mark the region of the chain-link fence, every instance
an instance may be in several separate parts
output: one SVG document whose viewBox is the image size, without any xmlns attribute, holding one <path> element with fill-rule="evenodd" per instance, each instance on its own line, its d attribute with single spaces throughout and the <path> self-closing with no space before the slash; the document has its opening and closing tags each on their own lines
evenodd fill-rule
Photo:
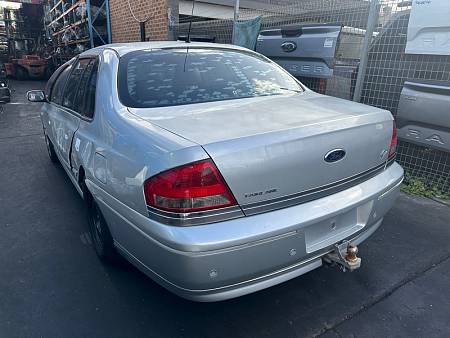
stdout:
<svg viewBox="0 0 450 338">
<path fill-rule="evenodd" d="M 287 27 L 295 25 L 327 24 L 334 23 L 342 26 L 333 62 L 333 72 L 331 77 L 298 77 L 302 82 L 312 89 L 325 94 L 353 100 L 358 73 L 362 71 L 360 65 L 361 58 L 365 53 L 367 63 L 362 77 L 360 102 L 389 110 L 396 116 L 401 92 L 405 81 L 414 80 L 427 80 L 450 81 L 450 56 L 424 55 L 405 54 L 407 31 L 411 8 L 411 1 L 389 0 L 377 0 L 375 7 L 368 0 L 262 0 L 260 9 L 240 8 L 238 21 L 247 21 L 262 16 L 261 31 Z M 443 191 L 450 192 L 450 153 L 427 148 L 400 140 L 398 150 L 398 160 L 408 172 L 425 178 L 431 183 L 437 185 Z M 233 32 L 233 18 L 217 20 L 197 21 L 192 22 L 191 36 L 209 36 L 218 43 L 231 43 Z M 370 34 L 368 48 L 364 50 L 364 42 L 369 24 L 369 14 L 371 10 L 376 12 L 373 34 Z M 182 20 L 175 28 L 176 35 L 186 35 L 189 25 L 186 20 Z"/>
<path fill-rule="evenodd" d="M 369 11 L 370 4 L 366 1 L 344 0 L 307 0 L 293 1 L 285 0 L 272 5 L 266 3 L 263 9 L 255 9 L 241 8 L 239 12 L 239 21 L 251 20 L 258 16 L 262 16 L 261 30 L 265 30 L 297 25 L 329 23 L 336 23 L 343 26 L 341 36 L 337 47 L 333 77 L 326 79 L 310 77 L 302 77 L 301 81 L 310 88 L 322 93 L 347 99 L 352 98 L 356 77 Z M 207 36 L 213 38 L 216 43 L 232 43 L 233 19 L 227 19 L 198 22 L 192 22 L 191 35 L 196 36 Z M 184 20 L 176 28 L 176 35 L 187 35 L 189 24 L 188 20 Z"/>
<path fill-rule="evenodd" d="M 400 97 L 405 81 L 415 80 L 421 82 L 430 81 L 450 82 L 450 56 L 407 54 L 405 50 L 407 39 L 407 32 L 411 9 L 411 2 L 387 1 L 383 0 L 379 2 L 380 17 L 377 36 L 371 44 L 368 54 L 368 62 L 364 80 L 361 102 L 391 111 L 393 115 L 397 117 Z M 450 153 L 417 145 L 406 141 L 399 141 L 398 154 L 397 159 L 408 172 L 415 176 L 423 177 L 446 193 L 450 191 Z M 423 111 L 424 116 L 430 112 Z"/>
</svg>

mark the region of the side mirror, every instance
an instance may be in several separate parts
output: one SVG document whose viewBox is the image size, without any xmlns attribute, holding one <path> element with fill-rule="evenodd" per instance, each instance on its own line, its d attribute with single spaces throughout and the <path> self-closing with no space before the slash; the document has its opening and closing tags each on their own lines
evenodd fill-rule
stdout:
<svg viewBox="0 0 450 338">
<path fill-rule="evenodd" d="M 46 102 L 46 96 L 43 90 L 32 90 L 27 92 L 27 97 L 28 101 L 33 102 Z"/>
</svg>

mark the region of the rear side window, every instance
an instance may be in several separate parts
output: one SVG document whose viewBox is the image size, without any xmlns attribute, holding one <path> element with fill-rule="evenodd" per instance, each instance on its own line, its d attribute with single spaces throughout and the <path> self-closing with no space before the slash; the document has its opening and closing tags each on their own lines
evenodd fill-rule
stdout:
<svg viewBox="0 0 450 338">
<path fill-rule="evenodd" d="M 95 109 L 95 93 L 97 89 L 97 82 L 98 64 L 98 60 L 93 60 L 89 66 L 90 68 L 89 75 L 84 97 L 84 110 L 82 114 L 88 118 L 93 118 Z"/>
<path fill-rule="evenodd" d="M 75 111 L 78 111 L 78 107 L 80 106 L 80 102 L 77 102 L 76 97 L 77 99 L 77 93 L 83 73 L 86 68 L 89 64 L 92 59 L 81 59 L 72 67 L 73 69 L 68 79 L 67 84 L 64 91 L 62 105 L 66 107 Z"/>
<path fill-rule="evenodd" d="M 76 97 L 76 102 L 78 102 L 78 105 L 77 110 L 79 113 L 84 115 L 85 97 L 88 84 L 92 71 L 93 66 L 96 61 L 95 59 L 90 59 L 88 65 L 86 66 L 81 78 L 78 88 L 77 94 Z"/>
<path fill-rule="evenodd" d="M 119 87 L 119 97 L 124 105 L 137 108 L 169 106 L 271 95 L 280 95 L 303 91 L 303 89 L 294 78 L 282 69 L 266 59 L 250 53 L 231 50 L 190 48 L 181 48 L 155 51 L 138 51 L 125 54 L 120 60 L 118 81 Z"/>
<path fill-rule="evenodd" d="M 69 66 L 63 70 L 57 78 L 53 87 L 51 91 L 51 94 L 50 101 L 55 103 L 57 104 L 61 104 L 64 89 L 66 81 L 71 69 L 71 66 Z"/>
</svg>

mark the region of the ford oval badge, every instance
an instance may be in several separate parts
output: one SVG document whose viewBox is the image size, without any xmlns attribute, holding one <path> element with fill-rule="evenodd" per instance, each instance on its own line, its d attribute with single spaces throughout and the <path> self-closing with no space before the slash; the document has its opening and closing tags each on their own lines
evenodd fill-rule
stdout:
<svg viewBox="0 0 450 338">
<path fill-rule="evenodd" d="M 287 41 L 281 44 L 281 46 L 282 50 L 286 52 L 293 52 L 297 47 L 296 43 L 292 41 Z"/>
<path fill-rule="evenodd" d="M 344 149 L 335 149 L 330 151 L 325 155 L 324 159 L 325 161 L 330 163 L 339 161 L 343 159 L 345 157 L 346 153 Z"/>
</svg>

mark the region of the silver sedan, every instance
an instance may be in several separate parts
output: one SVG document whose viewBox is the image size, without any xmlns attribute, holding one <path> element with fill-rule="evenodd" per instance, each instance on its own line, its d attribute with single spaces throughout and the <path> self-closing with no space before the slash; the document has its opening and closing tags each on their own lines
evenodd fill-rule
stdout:
<svg viewBox="0 0 450 338">
<path fill-rule="evenodd" d="M 286 281 L 319 267 L 325 262 L 340 265 L 343 270 L 355 270 L 361 263 L 356 246 L 373 234 L 396 199 L 404 171 L 395 161 L 396 131 L 392 115 L 388 111 L 314 93 L 270 60 L 252 51 L 236 46 L 168 41 L 160 42 L 107 45 L 87 51 L 60 67 L 49 81 L 45 91 L 29 91 L 29 101 L 44 102 L 41 117 L 50 160 L 61 164 L 86 203 L 89 213 L 90 231 L 97 254 L 104 261 L 112 261 L 118 252 L 160 284 L 183 297 L 198 301 L 216 301 L 244 295 Z"/>
</svg>

